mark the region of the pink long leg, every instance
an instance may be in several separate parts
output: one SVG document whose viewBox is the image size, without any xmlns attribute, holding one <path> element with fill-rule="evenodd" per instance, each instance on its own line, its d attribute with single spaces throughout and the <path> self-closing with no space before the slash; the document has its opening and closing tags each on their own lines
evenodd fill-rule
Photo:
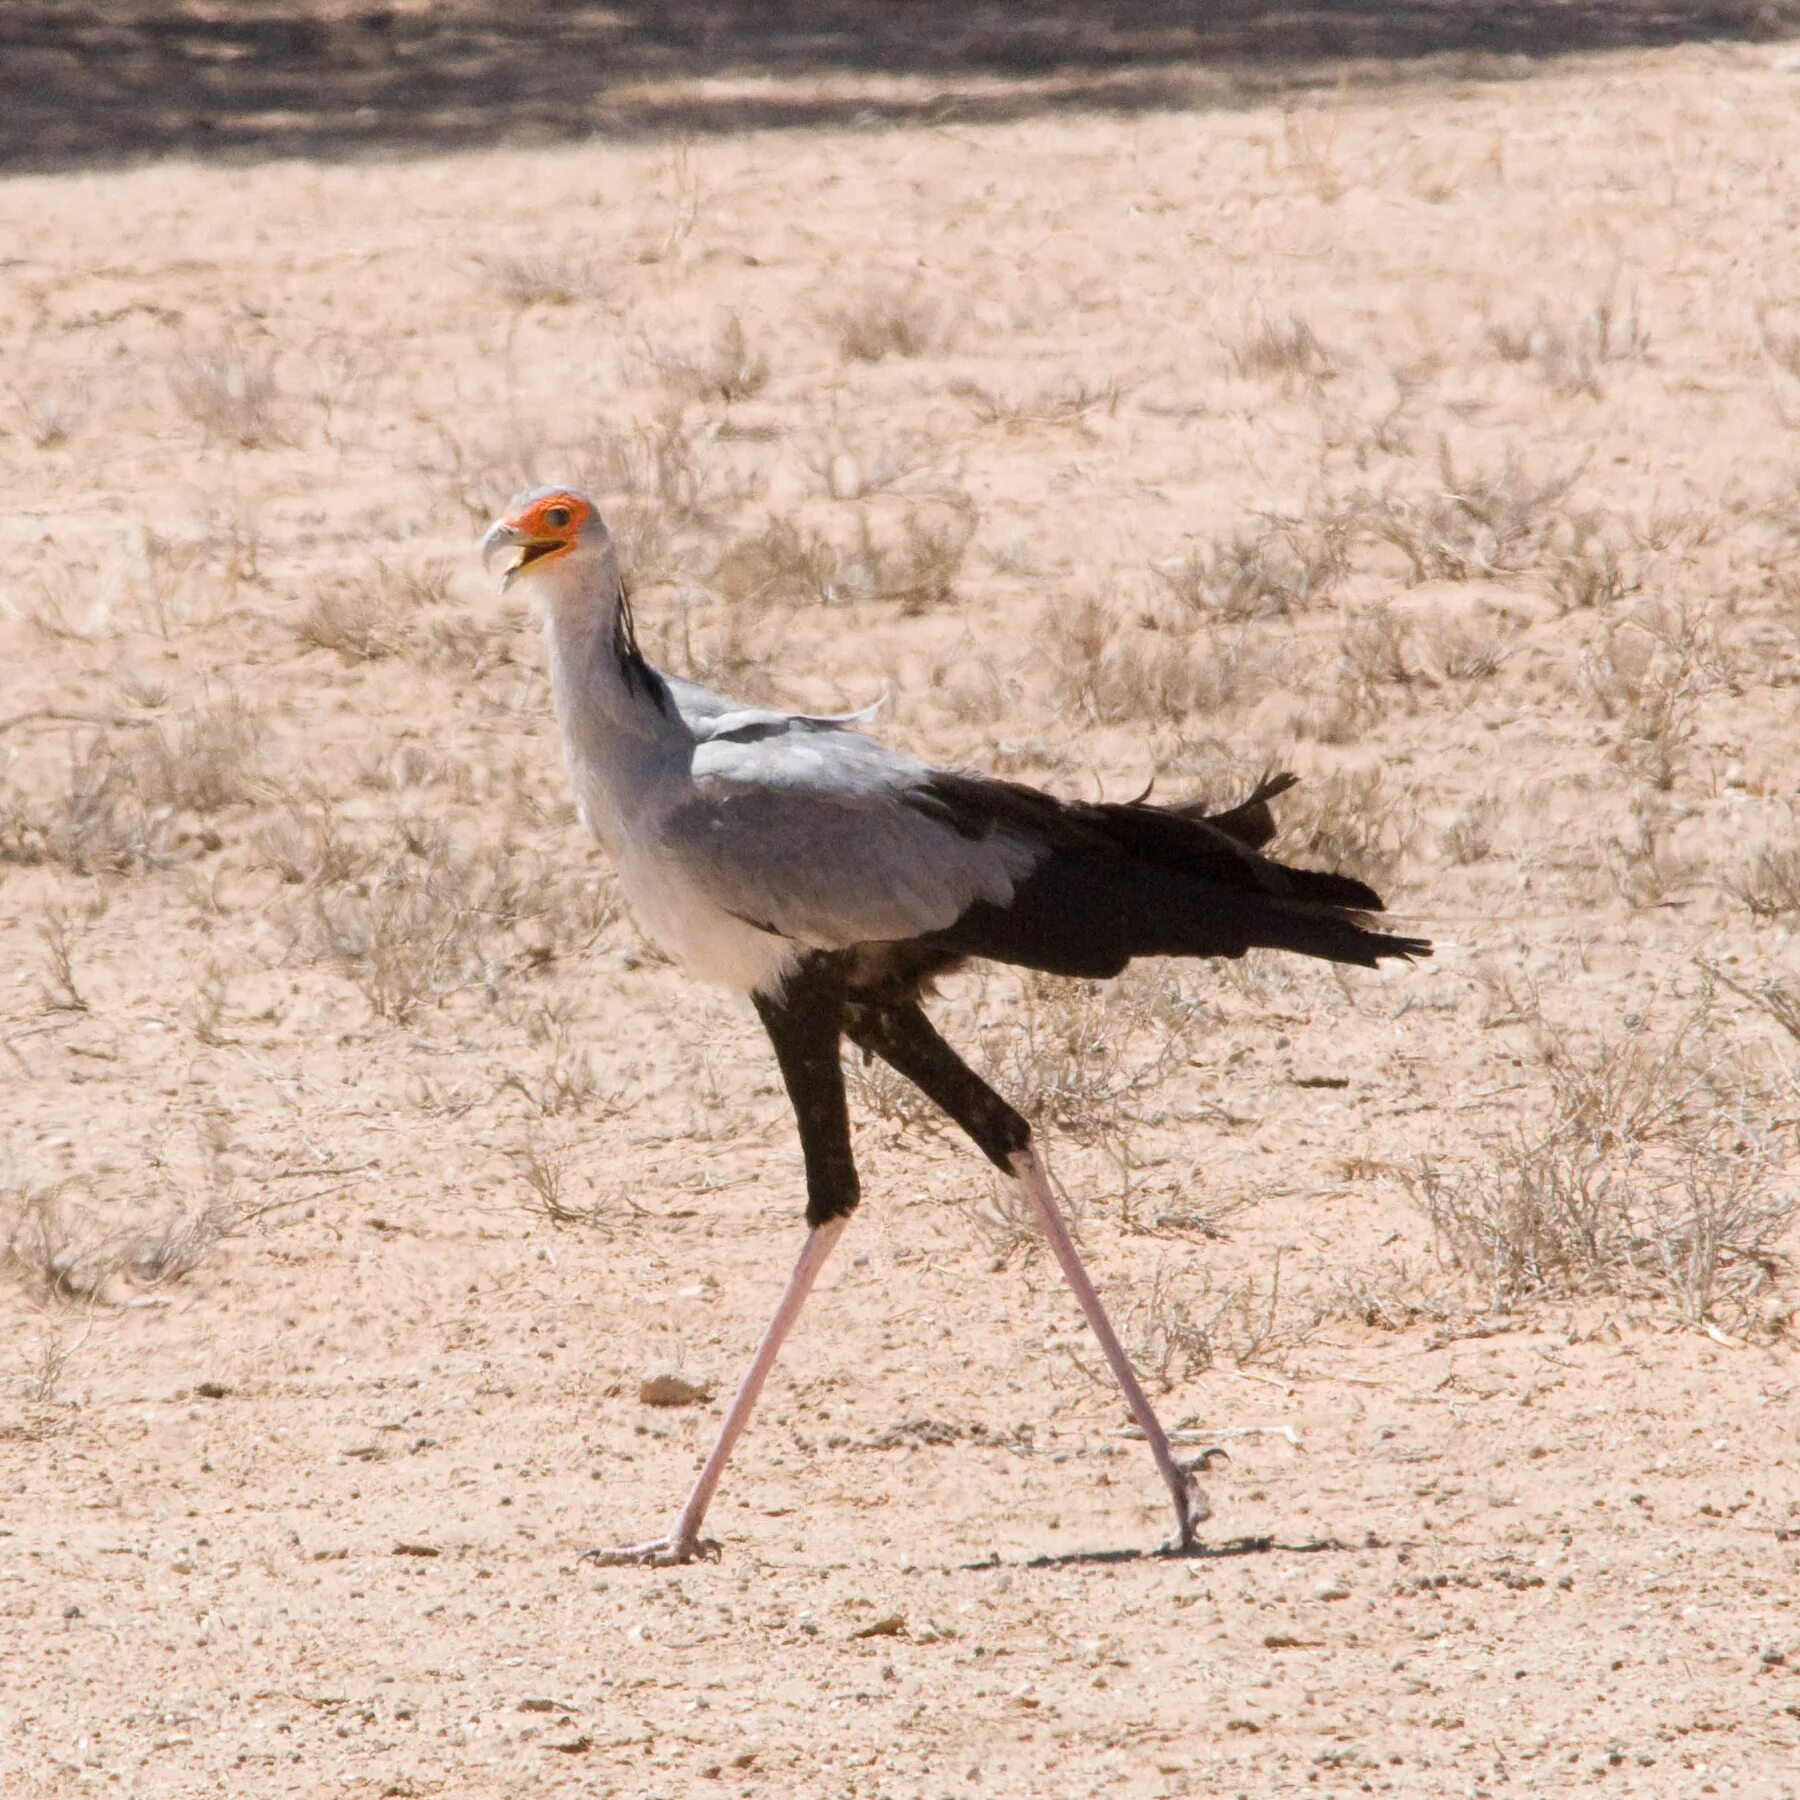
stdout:
<svg viewBox="0 0 1800 1800">
<path fill-rule="evenodd" d="M 1009 1165 L 1024 1191 L 1048 1243 L 1093 1332 L 1128 1403 L 1133 1416 L 1145 1436 L 1174 1501 L 1178 1529 L 1177 1548 L 1191 1548 L 1199 1525 L 1211 1511 L 1186 1470 L 1176 1461 L 1166 1435 L 1109 1320 L 1057 1206 L 1045 1167 L 1029 1146 L 1012 1154 Z"/>
<path fill-rule="evenodd" d="M 700 1528 L 731 1453 L 748 1424 L 765 1381 L 822 1268 L 848 1222 L 843 1216 L 811 1230 L 777 1307 L 736 1394 L 693 1489 L 667 1537 L 631 1547 L 589 1550 L 583 1559 L 607 1566 L 630 1564 L 662 1566 L 689 1562 L 698 1556 L 718 1556 L 718 1543 L 700 1536 Z"/>
</svg>

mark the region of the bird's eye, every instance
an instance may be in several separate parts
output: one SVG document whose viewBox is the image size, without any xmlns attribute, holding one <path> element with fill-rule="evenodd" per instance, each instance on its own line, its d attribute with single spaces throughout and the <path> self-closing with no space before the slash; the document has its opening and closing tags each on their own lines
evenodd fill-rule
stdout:
<svg viewBox="0 0 1800 1800">
<path fill-rule="evenodd" d="M 569 507 L 562 505 L 556 505 L 546 509 L 543 515 L 544 523 L 553 529 L 562 529 L 571 523 L 572 515 Z"/>
</svg>

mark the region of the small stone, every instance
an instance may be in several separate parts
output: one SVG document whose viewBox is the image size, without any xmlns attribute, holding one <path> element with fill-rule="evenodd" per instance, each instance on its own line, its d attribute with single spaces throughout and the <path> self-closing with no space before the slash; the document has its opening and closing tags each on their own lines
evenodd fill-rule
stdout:
<svg viewBox="0 0 1800 1800">
<path fill-rule="evenodd" d="M 832 457 L 828 469 L 828 482 L 832 498 L 842 501 L 857 499 L 863 493 L 863 475 L 857 459 L 847 452 L 840 452 Z"/>
<path fill-rule="evenodd" d="M 1746 772 L 1742 763 L 1734 761 L 1724 771 L 1723 782 L 1726 789 L 1743 790 L 1747 784 Z"/>
<path fill-rule="evenodd" d="M 711 1384 L 672 1370 L 656 1370 L 646 1375 L 640 1383 L 638 1394 L 641 1404 L 660 1407 L 676 1407 L 700 1403 L 710 1398 L 712 1391 Z"/>
<path fill-rule="evenodd" d="M 1350 1588 L 1339 1580 L 1328 1578 L 1317 1583 L 1313 1589 L 1314 1597 L 1321 1601 L 1332 1602 L 1349 1598 Z"/>
</svg>

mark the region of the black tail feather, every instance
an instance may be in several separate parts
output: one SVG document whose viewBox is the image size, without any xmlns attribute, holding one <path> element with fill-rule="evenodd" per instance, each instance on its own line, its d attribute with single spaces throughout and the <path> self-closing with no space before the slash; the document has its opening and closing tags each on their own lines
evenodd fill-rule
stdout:
<svg viewBox="0 0 1800 1800">
<path fill-rule="evenodd" d="M 1410 960 L 1431 955 L 1428 940 L 1372 930 L 1361 915 L 1381 910 L 1381 898 L 1363 882 L 1339 873 L 1295 868 L 1257 853 L 1275 833 L 1268 802 L 1294 785 L 1291 774 L 1266 776 L 1247 799 L 1224 813 L 1207 815 L 1197 803 L 1172 807 L 1064 803 L 1027 788 L 970 777 L 937 776 L 918 802 L 969 837 L 1001 829 L 1044 842 L 1045 854 L 1003 907 L 980 902 L 932 942 L 946 953 L 981 957 L 1073 976 L 1101 978 L 1117 974 L 1136 956 L 1238 956 L 1251 948 L 1271 948 L 1368 968 L 1390 958 Z"/>
</svg>

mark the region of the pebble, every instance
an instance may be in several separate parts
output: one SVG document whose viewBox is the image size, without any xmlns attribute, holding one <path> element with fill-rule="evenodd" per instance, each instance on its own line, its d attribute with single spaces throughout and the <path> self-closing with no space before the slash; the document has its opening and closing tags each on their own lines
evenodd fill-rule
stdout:
<svg viewBox="0 0 1800 1800">
<path fill-rule="evenodd" d="M 833 499 L 850 500 L 859 497 L 863 490 L 863 478 L 861 468 L 855 457 L 846 452 L 840 452 L 831 458 L 828 468 L 828 483 Z"/>
<path fill-rule="evenodd" d="M 710 1383 L 696 1379 L 674 1370 L 663 1369 L 649 1372 L 642 1379 L 638 1392 L 639 1401 L 648 1406 L 671 1407 L 691 1405 L 708 1400 L 712 1391 Z"/>
<path fill-rule="evenodd" d="M 1316 1584 L 1313 1590 L 1315 1598 L 1322 1601 L 1336 1601 L 1348 1598 L 1351 1590 L 1343 1582 L 1333 1579 L 1325 1579 Z"/>
</svg>

